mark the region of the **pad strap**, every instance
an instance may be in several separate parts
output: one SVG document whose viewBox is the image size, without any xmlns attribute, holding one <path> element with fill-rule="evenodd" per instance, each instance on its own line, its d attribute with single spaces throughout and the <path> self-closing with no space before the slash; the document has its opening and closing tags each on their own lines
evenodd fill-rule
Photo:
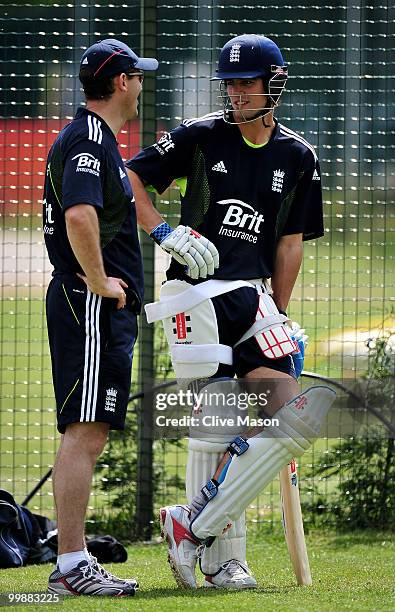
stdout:
<svg viewBox="0 0 395 612">
<path fill-rule="evenodd" d="M 249 445 L 246 439 L 240 436 L 237 436 L 230 444 L 227 450 L 233 455 L 241 456 L 243 454 L 248 450 L 249 446 Z"/>
<path fill-rule="evenodd" d="M 201 492 L 207 502 L 211 501 L 217 494 L 219 485 L 222 483 L 225 477 L 231 461 L 231 459 L 229 459 L 223 469 L 219 477 L 218 481 L 213 478 L 211 478 L 201 490 Z M 229 445 L 227 449 L 229 453 L 233 456 L 240 456 L 248 450 L 249 446 L 247 440 L 240 436 L 237 436 Z"/>
<path fill-rule="evenodd" d="M 202 493 L 206 501 L 207 502 L 211 500 L 217 495 L 218 491 L 218 486 L 215 480 L 211 478 L 201 490 Z"/>
<path fill-rule="evenodd" d="M 272 315 L 255 321 L 255 322 L 243 335 L 235 344 L 235 347 L 259 332 L 271 327 L 276 324 L 284 323 L 288 318 L 283 315 L 279 314 L 280 315 Z"/>
<path fill-rule="evenodd" d="M 145 310 L 148 323 L 164 319 L 175 315 L 181 312 L 189 311 L 200 303 L 207 299 L 235 290 L 242 287 L 250 287 L 255 288 L 255 285 L 246 281 L 238 280 L 233 281 L 221 280 L 216 280 L 212 279 L 192 286 L 181 293 L 169 298 L 162 298 L 159 302 L 150 303 L 145 306 Z"/>
<path fill-rule="evenodd" d="M 217 361 L 224 364 L 231 365 L 233 364 L 233 351 L 230 346 L 222 344 L 208 344 L 194 345 L 176 344 L 171 346 L 171 355 L 172 361 L 187 363 L 205 363 L 208 361 Z"/>
</svg>

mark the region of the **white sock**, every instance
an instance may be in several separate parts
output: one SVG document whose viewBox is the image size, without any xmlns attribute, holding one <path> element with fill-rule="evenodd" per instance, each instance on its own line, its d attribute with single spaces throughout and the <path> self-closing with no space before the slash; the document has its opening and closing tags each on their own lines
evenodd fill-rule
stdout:
<svg viewBox="0 0 395 612">
<path fill-rule="evenodd" d="M 59 569 L 62 574 L 65 574 L 78 565 L 82 561 L 87 561 L 84 550 L 80 550 L 82 551 L 77 551 L 58 555 L 57 562 Z"/>
<path fill-rule="evenodd" d="M 86 545 L 83 550 L 83 551 L 85 555 L 86 560 L 90 563 L 91 562 L 91 558 L 87 548 Z"/>
</svg>

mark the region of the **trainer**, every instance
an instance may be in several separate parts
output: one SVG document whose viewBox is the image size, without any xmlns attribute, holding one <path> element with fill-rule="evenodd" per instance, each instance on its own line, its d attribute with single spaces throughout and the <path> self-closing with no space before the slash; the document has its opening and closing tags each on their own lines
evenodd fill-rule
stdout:
<svg viewBox="0 0 395 612">
<path fill-rule="evenodd" d="M 136 581 L 119 579 L 103 569 L 87 551 L 84 538 L 84 523 L 95 464 L 106 443 L 109 429 L 123 429 L 130 387 L 133 349 L 137 334 L 137 315 L 141 308 L 143 289 L 143 271 L 136 224 L 136 215 L 131 188 L 117 144 L 117 134 L 126 122 L 137 117 L 138 98 L 142 88 L 144 70 L 157 70 L 157 59 L 139 58 L 126 44 L 110 38 L 92 45 L 82 56 L 79 75 L 86 98 L 86 107 L 78 108 L 75 118 L 60 133 L 49 152 L 46 170 L 43 217 L 45 240 L 49 258 L 54 268 L 46 299 L 48 332 L 57 409 L 57 425 L 62 437 L 53 473 L 53 486 L 58 525 L 58 565 L 49 578 L 48 591 L 63 595 L 133 595 L 138 586 Z"/>
</svg>

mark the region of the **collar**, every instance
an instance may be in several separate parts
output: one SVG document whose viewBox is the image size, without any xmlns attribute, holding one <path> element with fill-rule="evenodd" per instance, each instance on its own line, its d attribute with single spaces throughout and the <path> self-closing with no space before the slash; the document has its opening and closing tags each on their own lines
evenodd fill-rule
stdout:
<svg viewBox="0 0 395 612">
<path fill-rule="evenodd" d="M 97 118 L 101 123 L 101 127 L 104 128 L 107 133 L 111 136 L 114 141 L 115 141 L 117 145 L 118 143 L 113 132 L 109 126 L 106 122 L 101 116 L 85 107 L 80 106 L 77 110 L 75 115 L 75 119 L 83 118 L 85 116 L 90 115 Z"/>
<path fill-rule="evenodd" d="M 273 117 L 275 125 L 273 129 L 269 140 L 265 144 L 261 145 L 255 145 L 247 140 L 242 134 L 237 125 L 233 125 L 229 127 L 235 128 L 234 133 L 236 134 L 237 129 L 237 137 L 243 141 L 248 147 L 255 149 L 260 149 L 268 147 L 272 142 L 278 138 L 279 134 L 279 124 L 277 119 Z"/>
</svg>

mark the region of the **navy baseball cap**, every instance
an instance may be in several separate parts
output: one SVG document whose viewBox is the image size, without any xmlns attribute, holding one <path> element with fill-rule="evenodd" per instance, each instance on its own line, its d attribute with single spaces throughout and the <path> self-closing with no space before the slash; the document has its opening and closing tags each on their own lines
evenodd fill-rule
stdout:
<svg viewBox="0 0 395 612">
<path fill-rule="evenodd" d="M 153 71 L 158 69 L 158 61 L 153 58 L 139 58 L 134 51 L 125 44 L 115 39 L 105 39 L 94 44 L 85 51 L 81 59 L 79 77 L 84 79 L 89 78 L 100 78 L 114 76 L 123 72 L 127 73 L 133 70 L 142 70 Z"/>
<path fill-rule="evenodd" d="M 260 76 L 269 76 L 273 74 L 272 66 L 284 67 L 284 61 L 280 50 L 276 44 L 270 39 L 264 36 L 247 34 L 235 37 L 227 42 L 221 50 L 216 75 L 210 80 L 218 80 L 238 78 L 254 78 Z"/>
</svg>

